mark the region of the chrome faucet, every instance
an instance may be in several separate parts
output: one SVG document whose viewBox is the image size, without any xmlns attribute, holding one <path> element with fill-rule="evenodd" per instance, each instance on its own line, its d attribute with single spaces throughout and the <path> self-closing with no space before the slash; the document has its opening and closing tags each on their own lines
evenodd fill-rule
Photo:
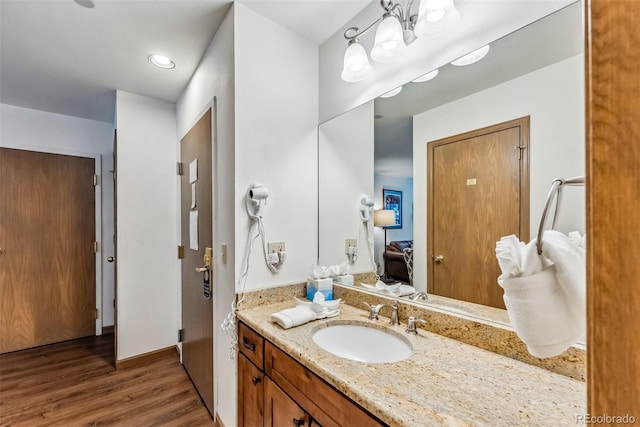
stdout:
<svg viewBox="0 0 640 427">
<path fill-rule="evenodd" d="M 409 334 L 413 335 L 417 335 L 417 332 L 416 323 L 421 323 L 425 324 L 427 323 L 425 320 L 421 319 L 417 319 L 413 316 L 409 316 L 411 317 L 408 317 L 407 324 L 406 333 Z"/>
<path fill-rule="evenodd" d="M 428 300 L 428 294 L 427 294 L 424 292 L 418 292 L 408 296 L 408 298 L 414 301 L 420 300 L 424 301 Z"/>
<path fill-rule="evenodd" d="M 390 323 L 393 327 L 399 325 L 398 316 L 398 301 L 394 300 L 392 305 L 384 304 L 380 309 L 387 307 L 391 308 Z"/>
</svg>

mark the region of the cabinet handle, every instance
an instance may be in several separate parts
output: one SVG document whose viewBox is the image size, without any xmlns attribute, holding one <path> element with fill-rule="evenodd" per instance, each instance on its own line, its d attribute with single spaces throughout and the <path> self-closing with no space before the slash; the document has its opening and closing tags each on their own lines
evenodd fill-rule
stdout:
<svg viewBox="0 0 640 427">
<path fill-rule="evenodd" d="M 298 419 L 294 418 L 293 421 L 294 426 L 298 427 L 303 426 L 304 426 L 305 420 L 304 422 L 304 417 L 302 417 Z"/>
<path fill-rule="evenodd" d="M 253 385 L 255 385 L 261 382 L 261 378 L 257 377 L 252 377 L 252 381 Z"/>
<path fill-rule="evenodd" d="M 243 337 L 243 346 L 251 351 L 255 351 L 256 347 L 254 343 L 250 343 L 246 337 Z"/>
</svg>

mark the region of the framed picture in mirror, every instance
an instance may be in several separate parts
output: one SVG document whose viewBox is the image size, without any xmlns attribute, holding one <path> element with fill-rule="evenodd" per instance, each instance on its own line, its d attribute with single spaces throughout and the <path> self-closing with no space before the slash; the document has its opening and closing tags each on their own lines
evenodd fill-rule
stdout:
<svg viewBox="0 0 640 427">
<path fill-rule="evenodd" d="M 398 229 L 402 228 L 402 191 L 393 190 L 387 189 L 383 189 L 383 209 L 388 210 L 393 210 L 395 214 L 395 224 L 393 225 L 386 226 L 386 228 L 391 229 Z"/>
</svg>

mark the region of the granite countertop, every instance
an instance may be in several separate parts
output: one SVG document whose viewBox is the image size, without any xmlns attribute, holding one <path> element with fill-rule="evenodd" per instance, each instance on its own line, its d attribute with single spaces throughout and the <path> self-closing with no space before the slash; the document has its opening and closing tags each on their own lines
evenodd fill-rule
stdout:
<svg viewBox="0 0 640 427">
<path fill-rule="evenodd" d="M 237 317 L 278 347 L 390 426 L 465 426 L 469 425 L 510 426 L 530 425 L 541 426 L 576 425 L 576 414 L 586 414 L 586 388 L 585 383 L 420 329 L 417 337 L 404 334 L 405 323 L 393 328 L 384 317 L 377 321 L 368 321 L 367 312 L 341 303 L 341 314 L 335 318 L 311 322 L 301 326 L 286 330 L 270 322 L 270 314 L 295 305 L 292 301 L 255 307 L 239 311 Z M 381 364 L 357 362 L 341 358 L 323 350 L 312 340 L 315 330 L 335 323 L 364 324 L 396 331 L 406 337 L 413 349 L 413 355 L 404 361 Z"/>
</svg>

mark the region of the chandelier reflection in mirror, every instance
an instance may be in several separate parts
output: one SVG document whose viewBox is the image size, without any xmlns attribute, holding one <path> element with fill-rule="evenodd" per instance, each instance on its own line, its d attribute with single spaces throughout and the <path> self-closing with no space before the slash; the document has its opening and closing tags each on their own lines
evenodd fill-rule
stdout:
<svg viewBox="0 0 640 427">
<path fill-rule="evenodd" d="M 391 0 L 379 0 L 384 11 L 383 15 L 362 31 L 357 27 L 350 27 L 344 32 L 344 36 L 348 41 L 348 46 L 345 52 L 342 79 L 348 82 L 356 82 L 365 79 L 371 74 L 372 69 L 366 53 L 358 38 L 378 24 L 373 47 L 370 53 L 372 59 L 379 62 L 390 62 L 402 55 L 409 45 L 417 38 L 427 38 L 441 35 L 456 26 L 460 19 L 460 15 L 452 0 L 420 0 L 417 13 L 412 14 L 412 7 L 415 0 L 408 0 L 405 8 Z"/>
</svg>

